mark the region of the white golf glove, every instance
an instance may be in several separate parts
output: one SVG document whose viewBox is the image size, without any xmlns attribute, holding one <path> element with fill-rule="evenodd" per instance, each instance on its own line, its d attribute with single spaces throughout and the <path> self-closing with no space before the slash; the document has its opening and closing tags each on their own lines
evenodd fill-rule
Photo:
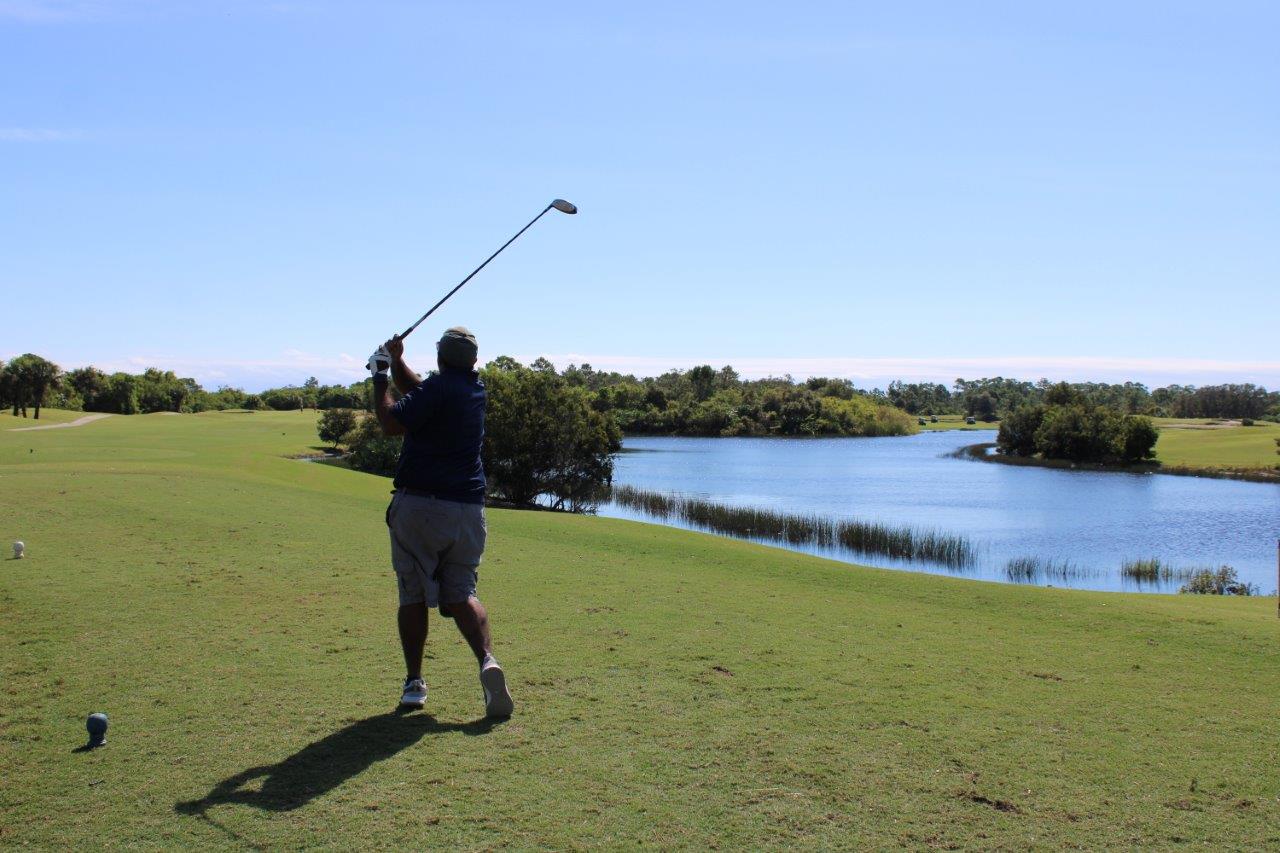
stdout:
<svg viewBox="0 0 1280 853">
<path fill-rule="evenodd" d="M 376 378 L 378 377 L 387 378 L 390 369 L 392 358 L 384 345 L 379 347 L 370 357 L 367 364 L 372 376 Z"/>
</svg>

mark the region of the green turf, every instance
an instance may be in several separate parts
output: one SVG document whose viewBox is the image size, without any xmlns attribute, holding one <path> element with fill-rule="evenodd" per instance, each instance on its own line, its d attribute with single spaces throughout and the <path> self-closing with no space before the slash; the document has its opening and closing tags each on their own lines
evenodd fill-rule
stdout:
<svg viewBox="0 0 1280 853">
<path fill-rule="evenodd" d="M 1131 847 L 1136 845 L 1259 848 L 1280 845 L 1280 626 L 1274 601 L 1066 592 L 865 569 L 695 533 L 587 516 L 490 511 L 491 546 L 480 582 L 519 707 L 509 723 L 483 724 L 474 665 L 450 625 L 437 626 L 429 648 L 430 715 L 389 716 L 401 675 L 383 515 L 388 481 L 337 468 L 281 458 L 315 444 L 312 413 L 113 418 L 80 428 L 0 435 L 0 492 L 6 497 L 3 535 L 27 540 L 30 558 L 0 563 L 0 846 L 83 847 L 666 847 Z M 112 715 L 108 746 L 80 754 L 84 715 L 97 709 Z"/>
<path fill-rule="evenodd" d="M 1270 468 L 1280 464 L 1276 442 L 1280 435 L 1280 425 L 1268 422 L 1257 422 L 1251 426 L 1240 426 L 1237 422 L 1228 426 L 1207 426 L 1204 421 L 1181 421 L 1160 419 L 1156 422 L 1160 429 L 1156 448 L 1158 460 L 1164 464 L 1191 467 L 1234 468 Z"/>
</svg>

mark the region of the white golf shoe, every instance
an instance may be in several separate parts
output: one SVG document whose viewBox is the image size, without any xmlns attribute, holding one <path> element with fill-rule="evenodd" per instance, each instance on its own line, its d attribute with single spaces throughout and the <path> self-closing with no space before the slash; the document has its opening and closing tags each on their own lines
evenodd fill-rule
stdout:
<svg viewBox="0 0 1280 853">
<path fill-rule="evenodd" d="M 514 703 L 506 684 L 504 672 L 492 655 L 488 655 L 481 666 L 480 679 L 483 690 L 487 717 L 508 717 L 512 715 L 514 708 Z"/>
<path fill-rule="evenodd" d="M 400 703 L 402 707 L 420 709 L 424 707 L 427 696 L 427 687 L 423 679 L 419 678 L 406 679 Z"/>
</svg>

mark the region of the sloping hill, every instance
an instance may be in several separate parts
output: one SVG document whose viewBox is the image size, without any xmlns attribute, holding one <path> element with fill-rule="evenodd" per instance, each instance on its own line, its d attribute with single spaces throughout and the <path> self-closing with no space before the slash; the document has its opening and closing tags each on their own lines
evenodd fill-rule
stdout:
<svg viewBox="0 0 1280 853">
<path fill-rule="evenodd" d="M 1249 848 L 1280 844 L 1280 626 L 1274 602 L 1086 593 L 1006 586 L 860 568 L 688 532 L 599 518 L 490 511 L 491 547 L 480 581 L 519 710 L 509 723 L 485 724 L 473 663 L 451 625 L 433 622 L 428 652 L 429 714 L 391 715 L 401 676 L 383 518 L 388 481 L 284 458 L 315 444 L 313 416 L 291 413 L 112 418 L 82 429 L 0 434 L 0 476 L 5 536 L 26 540 L 29 559 L 1 563 L 0 844 L 143 846 L 513 847 L 650 846 L 1174 846 L 1188 841 Z M 82 753 L 84 715 L 98 709 L 112 715 L 107 747 Z"/>
</svg>

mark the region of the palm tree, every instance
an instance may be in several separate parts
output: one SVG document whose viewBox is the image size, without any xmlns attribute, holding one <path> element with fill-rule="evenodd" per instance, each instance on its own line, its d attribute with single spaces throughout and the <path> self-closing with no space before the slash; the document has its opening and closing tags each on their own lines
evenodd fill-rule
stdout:
<svg viewBox="0 0 1280 853">
<path fill-rule="evenodd" d="M 49 393 L 57 387 L 60 381 L 61 371 L 57 365 L 35 354 L 27 353 L 12 360 L 6 368 L 6 373 L 12 374 L 13 388 L 14 413 L 16 417 L 20 408 L 25 418 L 28 402 L 34 406 L 34 418 L 39 419 L 40 409 Z"/>
<path fill-rule="evenodd" d="M 26 417 L 26 402 L 25 389 L 23 385 L 23 373 L 21 359 L 14 359 L 0 371 L 0 397 L 12 406 L 12 415 L 18 418 L 20 410 L 23 417 Z"/>
<path fill-rule="evenodd" d="M 33 366 L 32 377 L 32 398 L 35 409 L 34 418 L 39 419 L 41 406 L 48 395 L 57 390 L 61 382 L 61 369 L 54 363 L 37 356 Z"/>
</svg>

